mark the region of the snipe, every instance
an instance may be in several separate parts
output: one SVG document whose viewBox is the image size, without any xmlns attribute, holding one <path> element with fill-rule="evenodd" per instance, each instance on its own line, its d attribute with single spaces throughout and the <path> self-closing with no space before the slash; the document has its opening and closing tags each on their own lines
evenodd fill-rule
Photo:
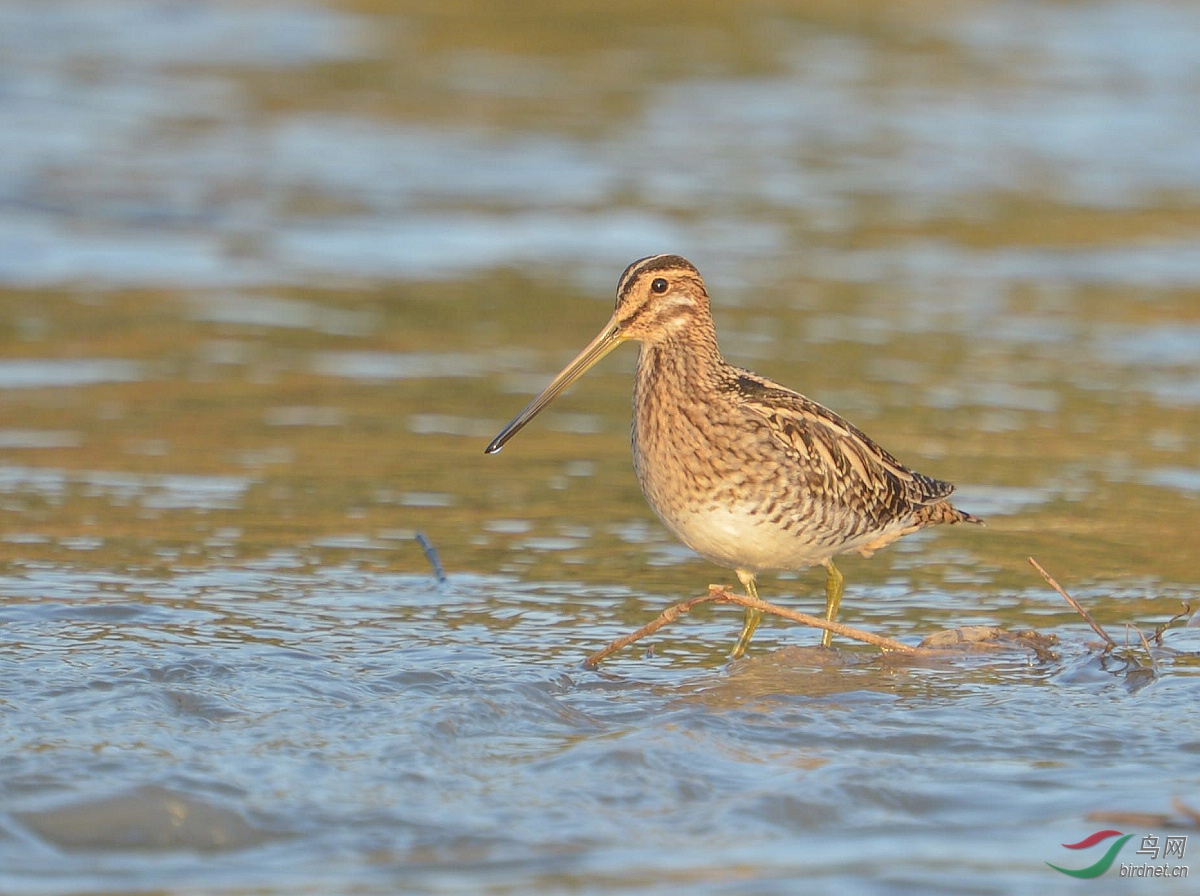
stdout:
<svg viewBox="0 0 1200 896">
<path fill-rule="evenodd" d="M 619 279 L 614 315 L 600 333 L 485 449 L 494 454 L 549 403 L 622 341 L 640 342 L 633 398 L 633 459 L 638 480 L 650 506 L 678 539 L 714 564 L 734 569 L 750 595 L 757 597 L 756 575 L 763 570 L 800 570 L 819 564 L 826 568 L 826 619 L 836 620 L 844 583 L 833 556 L 856 551 L 866 556 L 906 534 L 936 523 L 982 522 L 948 503 L 953 485 L 910 470 L 853 425 L 821 405 L 773 381 L 727 363 L 719 352 L 706 286 L 694 265 L 678 255 L 655 255 L 632 263 Z M 742 656 L 760 619 L 760 612 L 747 609 L 743 628 L 733 650 L 733 658 Z M 829 647 L 832 633 L 824 631 L 822 644 Z"/>
</svg>

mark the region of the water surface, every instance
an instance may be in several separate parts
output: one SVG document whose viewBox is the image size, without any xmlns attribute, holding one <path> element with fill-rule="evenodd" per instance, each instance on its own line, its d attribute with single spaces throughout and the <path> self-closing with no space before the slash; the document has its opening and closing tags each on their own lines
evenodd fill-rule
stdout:
<svg viewBox="0 0 1200 896">
<path fill-rule="evenodd" d="M 1139 643 L 1196 599 L 1200 580 L 1200 121 L 1194 114 L 1200 15 L 1187 3 L 984 3 L 876 7 L 578 4 L 503 16 L 487 4 L 310 3 L 0 2 L 0 888 L 7 892 L 361 892 L 1040 893 L 1077 885 L 1046 866 L 1085 867 L 1104 851 L 1062 848 L 1106 827 L 1135 835 L 1119 860 L 1133 863 L 1142 837 L 1195 833 L 1173 799 L 1198 808 L 1197 628 L 1179 619 L 1148 655 Z M 673 543 L 643 503 L 629 464 L 630 350 L 610 358 L 494 458 L 482 446 L 603 324 L 623 265 L 660 250 L 687 254 L 707 276 L 725 354 L 838 409 L 915 468 L 958 483 L 958 503 L 990 524 L 919 533 L 870 559 L 847 558 L 844 621 L 909 642 L 963 624 L 1039 630 L 1061 640 L 1050 658 L 1017 651 L 912 663 L 844 643 L 823 654 L 815 632 L 765 622 L 746 661 L 726 662 L 740 613 L 708 606 L 592 672 L 580 660 L 677 601 L 734 578 Z M 1035 555 L 1127 649 L 1102 657 L 1090 629 L 1025 563 Z M 810 612 L 822 604 L 820 571 L 764 577 L 762 596 Z M 1087 885 L 1100 893 L 1137 889 L 1116 867 Z M 1185 880 L 1155 880 L 1144 892 L 1191 892 Z"/>
</svg>

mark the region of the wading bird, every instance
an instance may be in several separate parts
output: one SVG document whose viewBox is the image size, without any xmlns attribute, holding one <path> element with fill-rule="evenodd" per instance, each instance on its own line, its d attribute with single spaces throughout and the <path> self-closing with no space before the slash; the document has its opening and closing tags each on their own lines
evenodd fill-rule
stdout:
<svg viewBox="0 0 1200 896">
<path fill-rule="evenodd" d="M 948 503 L 954 485 L 910 470 L 851 423 L 816 402 L 773 381 L 726 363 L 719 350 L 706 287 L 696 267 L 678 255 L 655 255 L 633 262 L 619 279 L 614 313 L 599 335 L 486 446 L 493 454 L 565 389 L 623 341 L 640 342 L 634 387 L 632 440 L 634 467 L 645 498 L 668 529 L 684 544 L 713 563 L 734 570 L 750 596 L 757 598 L 756 575 L 765 570 L 800 570 L 819 564 L 827 569 L 825 618 L 836 622 L 844 583 L 833 556 L 854 551 L 867 556 L 897 539 L 929 525 L 982 521 Z M 762 611 L 746 608 L 743 628 L 730 656 L 742 657 L 760 620 Z M 825 630 L 821 644 L 829 647 L 832 633 Z"/>
</svg>

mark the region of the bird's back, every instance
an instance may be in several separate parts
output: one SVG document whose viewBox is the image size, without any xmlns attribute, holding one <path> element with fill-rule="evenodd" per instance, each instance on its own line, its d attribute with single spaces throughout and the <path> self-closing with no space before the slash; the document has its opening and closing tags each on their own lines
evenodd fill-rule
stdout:
<svg viewBox="0 0 1200 896">
<path fill-rule="evenodd" d="M 634 455 L 640 481 L 650 503 L 676 536 L 707 558 L 726 567 L 757 569 L 800 569 L 849 551 L 871 552 L 914 530 L 937 523 L 976 520 L 949 505 L 952 484 L 910 470 L 855 426 L 818 403 L 771 380 L 722 362 L 708 369 L 703 383 L 669 383 L 695 373 L 695 367 L 678 358 L 649 357 L 643 350 L 635 395 Z"/>
</svg>

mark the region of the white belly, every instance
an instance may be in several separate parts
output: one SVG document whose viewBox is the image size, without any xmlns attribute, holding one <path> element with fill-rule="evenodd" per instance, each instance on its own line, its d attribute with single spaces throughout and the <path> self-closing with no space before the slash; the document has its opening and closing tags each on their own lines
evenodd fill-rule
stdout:
<svg viewBox="0 0 1200 896">
<path fill-rule="evenodd" d="M 684 512 L 675 518 L 662 517 L 664 523 L 678 539 L 709 561 L 727 568 L 744 570 L 756 573 L 767 570 L 800 570 L 827 562 L 836 554 L 853 552 L 879 539 L 883 533 L 877 531 L 846 540 L 834 537 L 831 544 L 817 543 L 772 523 L 761 515 L 736 507 L 720 507 L 708 510 Z"/>
<path fill-rule="evenodd" d="M 723 507 L 704 511 L 685 512 L 675 519 L 663 519 L 664 523 L 685 544 L 710 561 L 724 567 L 758 572 L 764 570 L 799 570 L 829 560 L 834 553 L 832 549 L 805 543 L 793 533 L 737 507 Z"/>
</svg>

